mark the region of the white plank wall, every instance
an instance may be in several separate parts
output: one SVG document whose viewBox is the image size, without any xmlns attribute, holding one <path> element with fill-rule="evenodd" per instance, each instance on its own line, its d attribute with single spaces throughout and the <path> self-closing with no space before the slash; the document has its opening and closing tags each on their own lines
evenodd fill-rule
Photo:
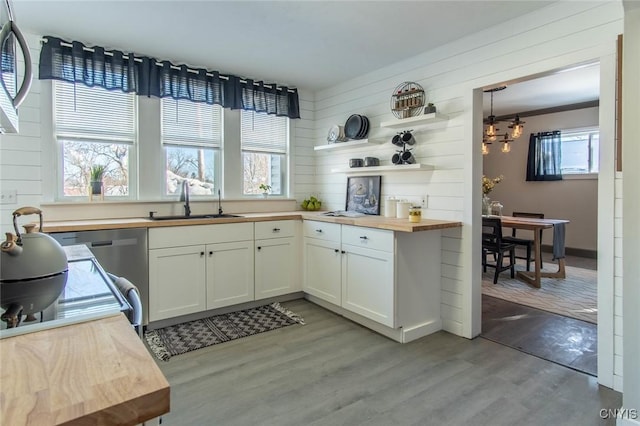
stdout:
<svg viewBox="0 0 640 426">
<path fill-rule="evenodd" d="M 42 198 L 42 163 L 53 159 L 42 158 L 42 151 L 40 133 L 41 110 L 40 105 L 40 82 L 37 78 L 40 46 L 39 37 L 25 34 L 29 46 L 35 74 L 30 92 L 19 110 L 19 135 L 6 134 L 1 136 L 0 151 L 0 190 L 5 191 L 13 190 L 17 191 L 17 202 L 13 204 L 0 204 L 0 230 L 4 232 L 13 230 L 12 219 L 12 212 L 17 208 L 23 206 L 39 206 Z M 23 69 L 22 61 L 18 68 Z M 21 74 L 19 80 L 23 79 Z"/>
<path fill-rule="evenodd" d="M 468 137 L 474 119 L 468 100 L 473 89 L 504 82 L 510 82 L 611 54 L 617 34 L 622 33 L 622 7 L 617 3 L 558 2 L 548 7 L 382 69 L 374 71 L 317 93 L 315 103 L 315 145 L 325 144 L 328 129 L 335 124 L 343 125 L 351 114 L 367 115 L 371 123 L 369 138 L 384 141 L 380 145 L 336 151 L 316 151 L 317 191 L 330 210 L 344 208 L 346 193 L 346 175 L 331 173 L 332 168 L 347 167 L 349 158 L 379 157 L 382 165 L 389 164 L 395 149 L 389 142 L 395 131 L 378 127 L 380 122 L 394 119 L 388 103 L 393 89 L 403 81 L 415 81 L 425 88 L 428 102 L 433 102 L 441 113 L 449 116 L 448 120 L 415 132 L 416 144 L 413 151 L 418 163 L 434 165 L 432 171 L 382 173 L 381 200 L 391 195 L 415 201 L 428 194 L 428 204 L 423 214 L 427 217 L 462 220 L 466 227 L 479 222 L 479 208 L 468 209 L 470 199 L 479 199 L 481 171 L 474 168 L 472 159 L 480 155 L 480 141 Z M 473 294 L 479 292 L 480 272 L 473 270 L 468 253 L 473 250 L 473 233 L 459 230 L 443 232 L 442 253 L 442 311 L 445 330 L 471 338 L 480 332 L 473 316 L 479 321 L 479 314 L 465 311 Z"/>
<path fill-rule="evenodd" d="M 623 302 L 623 290 L 622 286 L 623 276 L 623 266 L 622 262 L 623 252 L 623 232 L 622 219 L 623 211 L 622 206 L 623 184 L 622 172 L 616 172 L 615 185 L 615 208 L 614 231 L 614 338 L 613 380 L 613 389 L 621 391 L 623 388 L 623 314 L 622 306 Z"/>
</svg>

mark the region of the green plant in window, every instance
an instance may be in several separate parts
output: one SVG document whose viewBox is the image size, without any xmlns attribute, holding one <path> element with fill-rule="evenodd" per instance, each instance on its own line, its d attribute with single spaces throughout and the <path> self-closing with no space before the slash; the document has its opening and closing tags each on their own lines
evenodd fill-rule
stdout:
<svg viewBox="0 0 640 426">
<path fill-rule="evenodd" d="M 259 189 L 261 190 L 266 194 L 270 192 L 272 188 L 270 185 L 264 183 L 259 185 Z"/>
<path fill-rule="evenodd" d="M 93 165 L 90 171 L 90 181 L 95 182 L 101 182 L 103 178 L 106 168 L 104 165 Z"/>
</svg>

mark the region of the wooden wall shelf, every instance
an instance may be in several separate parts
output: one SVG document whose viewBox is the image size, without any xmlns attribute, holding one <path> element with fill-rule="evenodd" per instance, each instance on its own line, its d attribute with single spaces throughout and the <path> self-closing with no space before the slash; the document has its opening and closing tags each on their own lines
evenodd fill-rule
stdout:
<svg viewBox="0 0 640 426">
<path fill-rule="evenodd" d="M 396 119 L 380 123 L 380 127 L 385 128 L 402 129 L 415 128 L 419 126 L 426 125 L 437 122 L 445 121 L 448 120 L 448 116 L 436 112 L 436 113 L 425 114 L 417 116 L 404 119 Z"/>
<path fill-rule="evenodd" d="M 385 142 L 382 140 L 377 140 L 361 139 L 359 140 L 352 140 L 345 142 L 339 142 L 328 144 L 314 146 L 314 150 L 318 151 L 321 150 L 338 150 L 352 148 L 361 147 L 373 144 L 379 144 Z"/>
<path fill-rule="evenodd" d="M 348 167 L 331 169 L 332 173 L 361 174 L 366 174 L 375 172 L 394 171 L 392 172 L 409 171 L 420 171 L 433 170 L 434 167 L 432 165 L 422 164 L 405 164 L 403 165 L 392 165 L 378 166 L 364 167 L 350 168 Z"/>
</svg>

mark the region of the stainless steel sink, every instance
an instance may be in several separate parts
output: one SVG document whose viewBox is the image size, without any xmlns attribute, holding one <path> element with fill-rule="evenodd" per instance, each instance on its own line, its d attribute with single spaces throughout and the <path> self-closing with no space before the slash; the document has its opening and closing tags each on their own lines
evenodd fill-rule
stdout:
<svg viewBox="0 0 640 426">
<path fill-rule="evenodd" d="M 155 221 L 170 220 L 174 220 L 197 219 L 209 219 L 224 218 L 243 217 L 243 216 L 231 214 L 205 214 L 201 215 L 188 215 L 190 216 L 182 215 L 162 216 L 150 215 L 148 218 Z"/>
</svg>

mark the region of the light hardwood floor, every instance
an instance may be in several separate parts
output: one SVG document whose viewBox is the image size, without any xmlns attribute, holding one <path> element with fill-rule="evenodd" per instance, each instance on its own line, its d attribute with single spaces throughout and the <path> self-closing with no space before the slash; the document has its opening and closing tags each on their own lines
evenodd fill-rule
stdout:
<svg viewBox="0 0 640 426">
<path fill-rule="evenodd" d="M 282 304 L 304 317 L 307 325 L 296 325 L 195 351 L 158 363 L 171 385 L 171 412 L 163 417 L 163 425 L 504 425 L 581 425 L 616 424 L 599 418 L 599 408 L 616 408 L 621 406 L 621 394 L 597 385 L 595 378 L 480 338 L 469 340 L 441 331 L 403 346 L 304 300 L 298 300 Z"/>
</svg>

